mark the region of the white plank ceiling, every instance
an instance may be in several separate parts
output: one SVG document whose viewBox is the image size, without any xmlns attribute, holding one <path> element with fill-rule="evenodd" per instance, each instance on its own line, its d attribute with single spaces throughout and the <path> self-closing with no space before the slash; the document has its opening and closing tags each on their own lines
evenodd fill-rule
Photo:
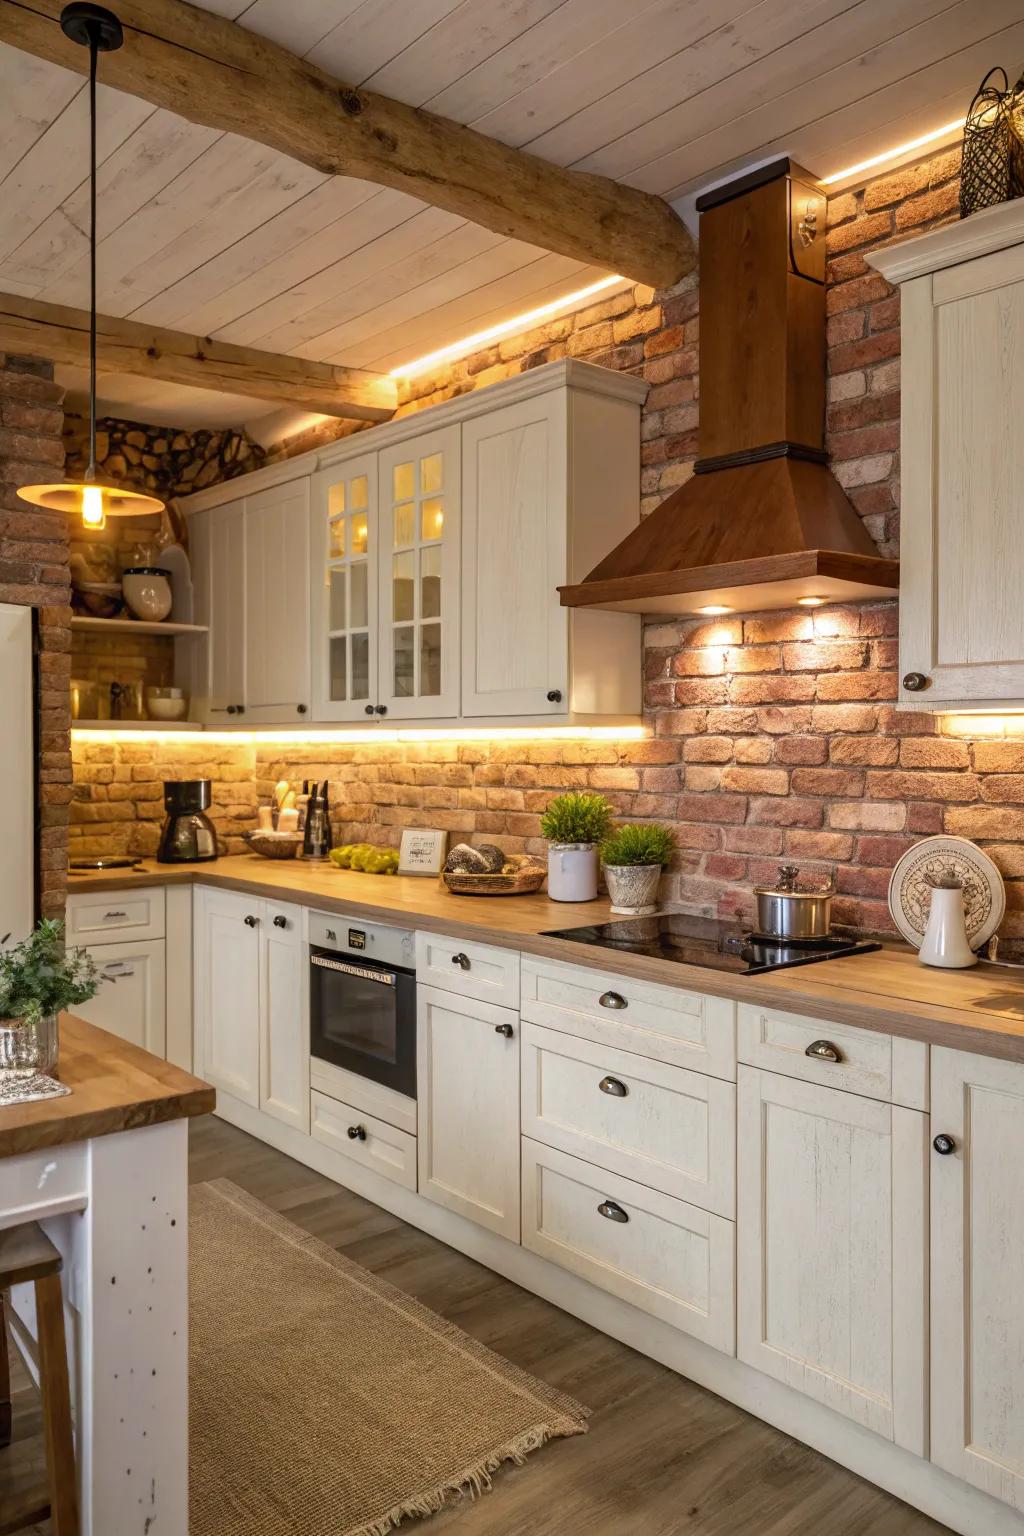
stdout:
<svg viewBox="0 0 1024 1536">
<path fill-rule="evenodd" d="M 789 153 L 822 176 L 962 115 L 981 76 L 995 62 L 1012 72 L 1024 55 L 1024 18 L 1019 0 L 515 0 L 198 0 L 201 4 L 279 42 L 341 78 L 430 109 L 562 165 L 598 172 L 686 205 L 695 190 L 771 153 Z M 262 146 L 204 128 L 100 86 L 100 311 L 295 355 L 386 371 L 461 336 L 573 291 L 603 275 L 600 269 L 494 234 L 406 195 L 350 179 L 326 177 Z M 87 304 L 86 95 L 81 78 L 0 45 L 0 291 L 83 307 Z M 108 400 L 156 409 L 152 387 L 120 379 Z M 208 402 L 181 390 L 182 412 L 208 409 Z M 162 392 L 159 407 L 164 418 L 176 399 Z"/>
</svg>

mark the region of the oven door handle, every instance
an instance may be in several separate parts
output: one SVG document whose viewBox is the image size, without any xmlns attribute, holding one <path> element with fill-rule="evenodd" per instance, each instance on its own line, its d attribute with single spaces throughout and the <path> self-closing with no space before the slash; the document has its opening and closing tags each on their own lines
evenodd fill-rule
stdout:
<svg viewBox="0 0 1024 1536">
<path fill-rule="evenodd" d="M 311 955 L 310 962 L 312 966 L 356 976 L 387 986 L 396 987 L 396 977 L 393 973 L 379 971 L 349 963 L 326 958 L 319 955 Z"/>
</svg>

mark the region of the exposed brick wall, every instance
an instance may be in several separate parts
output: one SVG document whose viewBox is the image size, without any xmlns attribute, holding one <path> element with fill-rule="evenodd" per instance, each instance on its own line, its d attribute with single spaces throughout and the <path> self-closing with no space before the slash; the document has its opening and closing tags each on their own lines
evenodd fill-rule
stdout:
<svg viewBox="0 0 1024 1536">
<path fill-rule="evenodd" d="M 75 845 L 84 849 L 150 851 L 156 842 L 162 778 L 207 774 L 215 780 L 215 820 L 231 849 L 277 778 L 328 777 L 340 835 L 390 843 L 405 825 L 438 825 L 462 837 L 540 850 L 538 816 L 552 794 L 571 786 L 606 792 L 620 815 L 671 822 L 681 844 L 663 894 L 724 912 L 751 911 L 750 887 L 786 857 L 812 868 L 838 867 L 837 919 L 865 929 L 889 928 L 885 896 L 891 865 L 914 839 L 943 830 L 973 837 L 989 850 L 1008 879 L 1009 914 L 1003 932 L 1024 937 L 1024 743 L 1005 736 L 1003 725 L 895 711 L 896 605 L 890 601 L 832 609 L 650 624 L 645 629 L 646 719 L 653 736 L 644 742 L 430 743 L 415 746 L 255 747 L 183 742 L 158 749 L 147 743 L 81 745 L 76 751 Z M 871 246 L 956 217 L 958 154 L 947 152 L 830 200 L 828 439 L 835 471 L 883 551 L 898 554 L 899 298 L 863 260 Z M 414 411 L 556 358 L 572 355 L 644 376 L 652 386 L 643 414 L 642 508 L 646 514 L 692 472 L 698 411 L 696 279 L 691 277 L 668 294 L 629 289 L 405 387 L 402 412 Z"/>
<path fill-rule="evenodd" d="M 61 438 L 63 390 L 54 383 L 50 364 L 0 353 L 0 602 L 34 607 L 38 611 L 38 696 L 40 903 L 44 915 L 59 915 L 63 909 L 66 880 L 68 806 L 71 798 L 71 766 L 69 742 L 70 619 L 68 557 L 64 516 L 29 506 L 16 496 L 18 486 L 61 479 L 64 454 Z"/>
</svg>

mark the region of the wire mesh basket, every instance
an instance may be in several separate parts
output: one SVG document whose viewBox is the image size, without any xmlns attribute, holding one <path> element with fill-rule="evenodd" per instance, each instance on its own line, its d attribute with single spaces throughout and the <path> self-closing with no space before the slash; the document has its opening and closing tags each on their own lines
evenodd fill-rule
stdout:
<svg viewBox="0 0 1024 1536">
<path fill-rule="evenodd" d="M 984 78 L 970 105 L 964 127 L 959 200 L 961 219 L 981 209 L 1008 201 L 1024 194 L 1024 74 L 1011 89 L 1005 70 L 995 66 Z"/>
</svg>

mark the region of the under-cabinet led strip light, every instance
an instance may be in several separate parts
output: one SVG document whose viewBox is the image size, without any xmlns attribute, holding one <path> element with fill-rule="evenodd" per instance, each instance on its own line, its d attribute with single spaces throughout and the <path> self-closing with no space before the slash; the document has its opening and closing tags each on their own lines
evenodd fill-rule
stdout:
<svg viewBox="0 0 1024 1536">
<path fill-rule="evenodd" d="M 228 744 L 244 745 L 287 744 L 297 748 L 319 745 L 395 745 L 434 742 L 472 743 L 476 742 L 617 741 L 631 741 L 645 739 L 649 732 L 642 725 L 463 728 L 432 729 L 428 728 L 375 728 L 288 730 L 215 730 L 177 731 L 143 725 L 134 729 L 71 727 L 74 741 L 93 743 L 161 741 L 183 745 Z"/>
</svg>

